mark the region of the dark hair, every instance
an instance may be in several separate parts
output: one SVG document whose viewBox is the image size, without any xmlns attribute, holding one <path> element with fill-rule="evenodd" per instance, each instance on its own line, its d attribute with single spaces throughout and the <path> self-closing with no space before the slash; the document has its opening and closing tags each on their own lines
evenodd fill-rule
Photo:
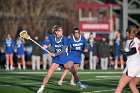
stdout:
<svg viewBox="0 0 140 93">
<path fill-rule="evenodd" d="M 135 25 L 131 25 L 127 27 L 129 28 L 125 29 L 127 30 L 125 31 L 130 33 L 133 29 L 136 31 L 137 31 L 137 26 Z"/>
<path fill-rule="evenodd" d="M 57 31 L 59 29 L 63 29 L 62 26 L 58 25 L 54 25 L 53 30 L 53 32 Z"/>
<path fill-rule="evenodd" d="M 73 30 L 73 32 L 74 34 L 77 29 L 80 34 L 80 29 L 78 27 L 74 27 Z"/>
</svg>

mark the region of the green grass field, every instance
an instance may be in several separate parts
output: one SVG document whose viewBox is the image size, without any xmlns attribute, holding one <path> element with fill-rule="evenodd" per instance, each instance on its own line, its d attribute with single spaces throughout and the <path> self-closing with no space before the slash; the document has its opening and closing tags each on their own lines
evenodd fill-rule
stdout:
<svg viewBox="0 0 140 93">
<path fill-rule="evenodd" d="M 68 74 L 64 81 L 63 85 L 62 86 L 58 86 L 57 83 L 61 76 L 62 71 L 56 71 L 53 75 L 51 79 L 50 78 L 49 83 L 46 87 L 43 93 L 113 93 L 115 88 L 118 83 L 118 81 L 122 71 L 118 70 L 116 71 L 112 70 L 104 71 L 99 70 L 95 71 L 86 70 L 82 71 L 79 70 L 78 72 L 80 76 L 81 81 L 89 86 L 87 87 L 89 88 L 80 90 L 78 86 L 70 86 L 69 83 L 71 75 L 72 74 Z M 42 70 L 38 71 L 27 70 L 23 71 L 8 71 L 6 72 L 2 70 L 0 70 L 0 93 L 36 93 L 37 89 L 40 87 L 42 79 L 43 79 L 45 74 L 47 71 Z M 131 93 L 129 88 L 130 87 L 126 86 L 122 93 Z"/>
</svg>

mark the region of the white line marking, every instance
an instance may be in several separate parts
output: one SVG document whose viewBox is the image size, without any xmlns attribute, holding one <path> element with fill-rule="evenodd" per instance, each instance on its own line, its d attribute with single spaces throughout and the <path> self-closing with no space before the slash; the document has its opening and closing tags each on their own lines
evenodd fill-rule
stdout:
<svg viewBox="0 0 140 93">
<path fill-rule="evenodd" d="M 114 91 L 116 89 L 111 89 L 109 90 L 103 90 L 97 91 L 93 91 L 93 93 L 97 93 L 104 92 Z"/>
<path fill-rule="evenodd" d="M 1 78 L 11 78 L 18 77 L 16 78 L 21 77 L 23 78 L 23 77 L 27 78 L 27 76 L 23 75 L 20 76 L 20 75 L 16 76 L 4 76 L 0 77 Z M 41 75 L 39 76 L 43 76 L 45 75 Z"/>
<path fill-rule="evenodd" d="M 37 82 L 35 83 L 27 83 L 15 84 L 10 84 L 12 85 L 8 84 L 0 85 L 1 86 L 17 86 L 26 85 L 30 85 L 41 84 L 41 82 Z"/>
<path fill-rule="evenodd" d="M 120 78 L 120 76 L 96 76 L 96 78 Z"/>
<path fill-rule="evenodd" d="M 48 72 L 0 72 L 0 74 L 7 74 L 5 75 L 9 74 L 7 75 L 14 74 L 46 74 Z M 123 72 L 78 72 L 78 74 L 121 74 Z M 62 74 L 62 72 L 54 72 L 54 74 Z"/>
</svg>

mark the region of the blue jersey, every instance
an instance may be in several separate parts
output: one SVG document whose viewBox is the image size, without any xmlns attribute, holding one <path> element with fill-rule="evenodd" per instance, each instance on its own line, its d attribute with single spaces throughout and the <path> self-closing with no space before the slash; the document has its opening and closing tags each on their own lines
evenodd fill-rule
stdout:
<svg viewBox="0 0 140 93">
<path fill-rule="evenodd" d="M 13 38 L 7 39 L 7 37 L 4 41 L 5 49 L 5 54 L 13 54 L 14 48 L 13 50 L 14 43 L 14 39 Z"/>
<path fill-rule="evenodd" d="M 24 44 L 21 40 L 17 40 L 15 44 L 15 45 L 17 48 L 17 53 L 15 54 L 20 55 L 24 55 Z"/>
<path fill-rule="evenodd" d="M 124 55 L 120 52 L 119 48 L 120 44 L 120 41 L 116 40 L 115 44 L 116 50 L 115 49 L 116 53 L 116 56 L 122 56 Z"/>
<path fill-rule="evenodd" d="M 56 38 L 54 37 L 52 37 L 51 42 L 52 47 L 56 48 L 55 49 L 55 53 L 57 53 L 61 51 L 63 46 L 67 46 L 67 40 L 68 42 L 67 37 L 63 36 L 62 37 L 60 40 L 61 41 L 56 41 Z M 52 62 L 55 63 L 60 64 L 64 64 L 68 62 L 69 60 L 68 55 L 66 50 L 65 53 L 62 54 L 57 56 L 53 57 Z"/>
<path fill-rule="evenodd" d="M 83 50 L 84 50 L 86 43 L 87 45 L 87 40 L 84 38 L 85 37 L 80 35 L 80 37 L 78 41 L 76 41 L 74 36 L 72 36 L 69 40 L 68 44 L 70 47 L 69 58 L 70 56 L 71 61 L 73 61 L 75 63 L 80 64 L 81 62 L 81 55 Z"/>
<path fill-rule="evenodd" d="M 47 45 L 51 44 L 51 43 L 49 39 L 47 40 L 43 40 L 41 43 L 42 47 L 43 45 Z M 47 54 L 49 53 L 44 50 L 42 50 L 42 54 Z"/>
</svg>

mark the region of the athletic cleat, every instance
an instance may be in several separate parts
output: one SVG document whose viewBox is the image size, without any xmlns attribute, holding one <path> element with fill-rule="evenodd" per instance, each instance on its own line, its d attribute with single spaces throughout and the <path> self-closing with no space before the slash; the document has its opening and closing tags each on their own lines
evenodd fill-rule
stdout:
<svg viewBox="0 0 140 93">
<path fill-rule="evenodd" d="M 6 67 L 6 70 L 9 71 L 9 67 Z"/>
<path fill-rule="evenodd" d="M 72 86 L 76 86 L 76 85 L 73 80 L 72 82 L 71 80 L 70 85 Z"/>
<path fill-rule="evenodd" d="M 88 85 L 82 84 L 81 83 L 79 80 L 78 85 L 81 89 L 84 89 L 88 87 Z"/>
<path fill-rule="evenodd" d="M 43 87 L 39 88 L 40 89 L 36 92 L 39 93 L 43 93 L 44 87 Z"/>
<path fill-rule="evenodd" d="M 124 68 L 123 64 L 122 66 L 121 64 L 121 70 L 125 69 Z"/>
<path fill-rule="evenodd" d="M 58 85 L 60 85 L 61 86 L 63 82 L 63 81 L 60 80 L 58 83 Z"/>
<path fill-rule="evenodd" d="M 87 85 L 83 84 L 82 83 L 79 87 L 82 89 L 84 89 L 88 87 Z"/>
</svg>

